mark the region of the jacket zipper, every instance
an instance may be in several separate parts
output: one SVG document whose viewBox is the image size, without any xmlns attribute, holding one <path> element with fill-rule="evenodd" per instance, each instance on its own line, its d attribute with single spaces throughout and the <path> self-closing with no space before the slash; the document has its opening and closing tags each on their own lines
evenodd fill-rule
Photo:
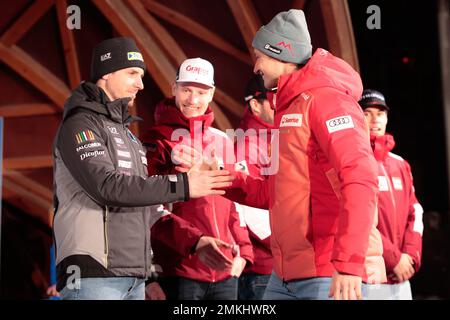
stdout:
<svg viewBox="0 0 450 320">
<path fill-rule="evenodd" d="M 393 187 L 391 181 L 383 164 L 384 163 L 380 163 L 384 175 L 388 183 L 389 192 L 393 206 L 394 206 L 394 212 L 393 217 L 394 221 L 393 225 L 394 229 L 394 234 L 396 239 L 398 238 L 397 235 L 397 228 L 398 230 L 397 223 L 397 210 L 395 198 L 393 194 Z"/>
<path fill-rule="evenodd" d="M 108 234 L 107 229 L 108 211 L 108 206 L 105 206 L 105 213 L 103 218 L 104 232 L 104 252 L 106 256 L 106 268 L 108 268 L 108 251 L 109 253 L 108 244 Z"/>
<path fill-rule="evenodd" d="M 216 230 L 218 239 L 221 239 L 220 234 L 217 222 L 216 214 L 215 209 L 215 198 L 216 197 L 212 196 L 212 205 L 213 217 Z M 212 274 L 212 282 L 215 282 L 216 280 L 216 273 L 213 269 Z"/>
</svg>

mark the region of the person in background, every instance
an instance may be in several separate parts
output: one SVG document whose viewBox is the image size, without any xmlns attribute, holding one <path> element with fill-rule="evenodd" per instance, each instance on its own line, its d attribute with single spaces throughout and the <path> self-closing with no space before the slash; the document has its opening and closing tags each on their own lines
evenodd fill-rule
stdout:
<svg viewBox="0 0 450 320">
<path fill-rule="evenodd" d="M 255 74 L 248 82 L 245 89 L 245 96 L 244 100 L 246 105 L 245 111 L 239 127 L 245 134 L 243 139 L 236 139 L 235 145 L 236 163 L 236 169 L 256 177 L 267 179 L 269 173 L 267 169 L 270 162 L 270 153 L 271 131 L 274 127 L 274 112 L 268 100 L 267 93 L 262 77 Z M 239 279 L 238 300 L 261 300 L 273 269 L 273 259 L 270 247 L 270 233 L 269 211 L 237 204 L 236 208 L 247 225 L 254 252 L 254 263 L 245 268 Z"/>
<path fill-rule="evenodd" d="M 189 222 L 204 235 L 218 239 L 217 244 L 231 263 L 231 267 L 223 270 L 213 269 L 194 255 L 186 257 L 176 256 L 170 246 L 159 241 L 167 236 L 167 222 L 164 218 L 155 223 L 151 231 L 155 262 L 162 267 L 159 282 L 169 300 L 177 299 L 182 300 L 213 300 L 217 299 L 230 300 L 237 299 L 237 280 L 247 263 L 253 263 L 253 252 L 247 229 L 241 222 L 233 202 L 223 197 L 212 195 L 182 203 L 174 203 L 170 211 L 175 215 Z M 186 59 L 180 67 L 176 78 L 172 85 L 173 98 L 164 100 L 157 105 L 155 112 L 155 125 L 144 132 L 143 141 L 148 147 L 147 155 L 149 175 L 158 174 L 172 174 L 176 172 L 171 153 L 184 143 L 194 148 L 196 152 L 216 158 L 222 163 L 226 160 L 228 149 L 234 159 L 233 142 L 221 131 L 212 127 L 214 115 L 209 105 L 213 98 L 215 88 L 214 83 L 214 69 L 210 62 L 200 58 Z M 174 234 L 174 243 L 182 243 L 187 240 L 182 234 Z M 232 244 L 233 248 L 227 248 L 227 244 Z"/>
<path fill-rule="evenodd" d="M 382 93 L 372 89 L 365 89 L 359 103 L 364 112 L 370 131 L 370 139 L 375 158 L 378 166 L 378 185 L 379 189 L 378 202 L 378 223 L 377 227 L 381 234 L 383 246 L 383 256 L 385 260 L 388 284 L 382 284 L 379 288 L 375 287 L 372 291 L 374 298 L 400 300 L 412 300 L 411 286 L 409 281 L 420 268 L 422 255 L 423 211 L 422 207 L 416 198 L 410 165 L 401 157 L 391 152 L 395 145 L 394 137 L 386 132 L 389 108 Z"/>
</svg>

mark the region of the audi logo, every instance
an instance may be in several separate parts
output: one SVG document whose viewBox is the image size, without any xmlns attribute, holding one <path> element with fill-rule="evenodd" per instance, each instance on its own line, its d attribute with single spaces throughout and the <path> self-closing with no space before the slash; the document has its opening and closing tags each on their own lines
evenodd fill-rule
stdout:
<svg viewBox="0 0 450 320">
<path fill-rule="evenodd" d="M 342 118 L 338 118 L 331 120 L 330 119 L 329 126 L 331 127 L 335 127 L 339 125 L 348 124 L 350 121 L 351 120 L 347 117 L 340 117 Z"/>
</svg>

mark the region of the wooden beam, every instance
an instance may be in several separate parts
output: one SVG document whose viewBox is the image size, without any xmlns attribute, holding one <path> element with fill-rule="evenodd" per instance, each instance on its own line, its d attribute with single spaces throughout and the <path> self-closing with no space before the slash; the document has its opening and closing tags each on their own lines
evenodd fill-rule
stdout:
<svg viewBox="0 0 450 320">
<path fill-rule="evenodd" d="M 151 0 L 142 0 L 145 7 L 152 13 L 167 21 L 185 31 L 204 41 L 237 59 L 249 65 L 252 65 L 252 61 L 250 55 L 238 49 L 222 38 L 195 21 L 166 6 Z"/>
<path fill-rule="evenodd" d="M 214 96 L 214 100 L 215 100 L 237 117 L 241 118 L 243 116 L 244 110 L 243 104 L 241 104 L 234 99 L 218 88 L 216 87 Z"/>
<path fill-rule="evenodd" d="M 359 65 L 357 52 L 349 8 L 346 0 L 320 0 L 320 6 L 325 25 L 325 29 L 329 46 L 329 50 L 332 54 L 341 58 L 350 64 L 355 70 L 359 72 Z"/>
<path fill-rule="evenodd" d="M 3 161 L 3 165 L 4 169 L 16 170 L 19 169 L 27 169 L 46 168 L 50 168 L 53 164 L 53 160 L 51 155 L 46 155 L 44 156 L 32 156 L 28 157 L 6 158 Z"/>
<path fill-rule="evenodd" d="M 291 8 L 296 9 L 304 10 L 305 8 L 305 6 L 306 0 L 293 0 L 292 5 L 291 3 Z"/>
<path fill-rule="evenodd" d="M 47 201 L 53 201 L 53 191 L 39 183 L 17 171 L 16 170 L 4 169 L 3 176 L 5 179 L 7 178 L 14 182 L 16 185 L 20 186 L 25 189 L 43 199 Z"/>
<path fill-rule="evenodd" d="M 53 215 L 53 201 L 37 194 L 15 181 L 15 179 L 5 175 L 3 179 L 3 192 L 2 198 L 23 211 L 37 218 L 48 226 L 52 227 Z"/>
<path fill-rule="evenodd" d="M 253 50 L 252 43 L 254 36 L 261 26 L 261 22 L 253 5 L 252 1 L 232 0 L 226 0 L 236 21 L 246 44 L 249 52 L 253 60 L 254 60 Z"/>
<path fill-rule="evenodd" d="M 223 112 L 221 109 L 221 107 L 217 105 L 213 100 L 210 104 L 211 109 L 213 110 L 215 122 L 218 129 L 224 131 L 227 129 L 233 129 L 233 127 L 231 123 L 227 117 Z"/>
<path fill-rule="evenodd" d="M 132 36 L 142 51 L 148 70 L 153 79 L 166 97 L 171 95 L 171 83 L 175 77 L 176 73 L 176 69 L 170 63 L 153 38 L 148 34 L 143 26 L 126 5 L 120 0 L 93 0 L 94 3 L 111 23 L 116 30 L 123 36 Z"/>
<path fill-rule="evenodd" d="M 186 59 L 186 55 L 180 47 L 179 45 L 164 27 L 152 16 L 148 12 L 140 0 L 127 0 L 128 3 L 135 13 L 140 19 L 145 26 L 147 30 L 158 43 L 161 48 L 166 52 L 166 56 L 169 56 L 174 64 L 178 66 Z"/>
<path fill-rule="evenodd" d="M 6 47 L 4 44 L 0 43 L 0 59 L 11 68 L 37 88 L 59 107 L 62 109 L 65 101 L 70 94 L 69 89 L 66 84 L 47 69 L 35 60 L 24 51 L 18 47 L 14 45 L 10 47 Z"/>
<path fill-rule="evenodd" d="M 27 104 L 20 104 L 12 105 L 0 106 L 0 117 L 8 118 L 21 117 L 33 116 L 46 115 L 56 114 L 62 112 L 59 108 L 53 104 L 37 103 L 31 103 Z"/>
<path fill-rule="evenodd" d="M 81 77 L 79 65 L 73 32 L 67 28 L 66 24 L 67 14 L 67 0 L 57 0 L 56 3 L 56 8 L 60 33 L 61 38 L 63 47 L 69 81 L 71 89 L 74 89 L 81 81 Z"/>
<path fill-rule="evenodd" d="M 127 0 L 130 5 L 146 26 L 152 37 L 155 38 L 170 58 L 172 58 L 178 66 L 187 58 L 184 52 L 179 45 L 163 26 L 147 12 L 144 9 L 143 5 L 138 0 Z M 241 117 L 243 113 L 241 105 L 232 98 L 218 88 L 216 88 L 214 98 L 215 101 L 230 111 L 236 116 Z M 216 110 L 218 110 L 216 116 L 220 118 L 222 117 L 226 117 L 219 108 L 215 107 Z M 228 120 L 226 121 L 220 119 L 216 122 L 225 125 L 231 124 Z M 223 128 L 229 128 L 228 126 Z"/>
<path fill-rule="evenodd" d="M 7 46 L 10 46 L 18 42 L 29 30 L 50 8 L 53 4 L 55 0 L 40 0 L 34 2 L 14 23 L 6 32 L 4 32 L 0 39 L 1 42 Z"/>
<path fill-rule="evenodd" d="M 26 212 L 38 218 L 45 223 L 50 226 L 52 225 L 53 215 L 53 192 L 49 189 L 37 182 L 25 176 L 19 172 L 14 170 L 4 170 L 3 175 L 3 189 L 4 187 L 3 199 L 4 199 Z"/>
</svg>

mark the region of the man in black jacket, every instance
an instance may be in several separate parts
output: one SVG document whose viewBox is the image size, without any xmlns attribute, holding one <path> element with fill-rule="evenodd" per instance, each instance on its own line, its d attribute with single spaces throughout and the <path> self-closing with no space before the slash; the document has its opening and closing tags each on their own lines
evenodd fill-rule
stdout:
<svg viewBox="0 0 450 320">
<path fill-rule="evenodd" d="M 150 226 L 162 216 L 168 214 L 160 204 L 187 200 L 211 194 L 224 194 L 218 189 L 230 184 L 231 177 L 224 171 L 201 172 L 194 170 L 181 174 L 147 177 L 146 149 L 127 127 L 134 120 L 128 111 L 139 90 L 143 89 L 142 77 L 145 71 L 145 65 L 141 53 L 131 38 L 112 38 L 104 41 L 96 46 L 92 55 L 91 82 L 82 82 L 74 91 L 65 104 L 63 119 L 54 141 L 54 192 L 55 206 L 54 229 L 58 281 L 57 288 L 64 299 L 144 299 L 144 280 L 150 275 L 151 266 L 150 245 Z M 204 237 L 194 228 L 184 227 L 180 232 L 185 232 L 191 242 L 183 244 L 187 255 L 196 251 L 204 252 L 212 258 L 218 268 L 229 267 L 230 261 L 219 251 L 218 246 L 228 246 L 216 239 Z"/>
</svg>

